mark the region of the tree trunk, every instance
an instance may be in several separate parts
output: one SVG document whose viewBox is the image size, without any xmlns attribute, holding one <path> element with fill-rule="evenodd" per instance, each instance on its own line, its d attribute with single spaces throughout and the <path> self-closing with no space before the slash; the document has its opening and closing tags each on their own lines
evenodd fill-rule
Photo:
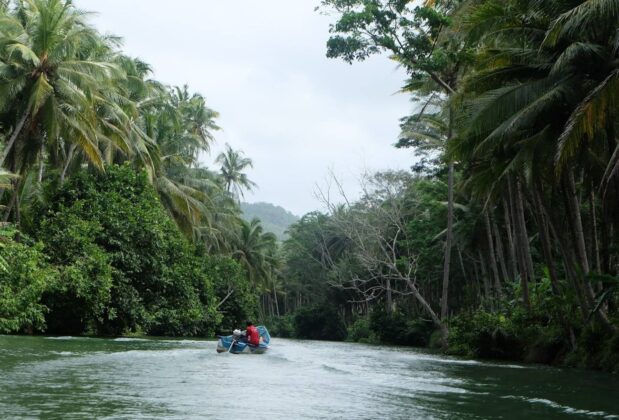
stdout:
<svg viewBox="0 0 619 420">
<path fill-rule="evenodd" d="M 542 248 L 549 274 L 552 290 L 555 295 L 560 295 L 559 291 L 558 280 L 552 254 L 552 249 L 549 232 L 549 224 L 548 217 L 546 214 L 539 188 L 533 191 L 533 199 L 538 215 L 538 223 Z"/>
<path fill-rule="evenodd" d="M 499 300 L 502 299 L 502 295 L 501 284 L 497 265 L 496 256 L 492 234 L 490 219 L 487 208 L 484 212 L 484 221 L 485 225 L 487 242 L 488 246 L 488 253 L 492 274 L 494 281 L 494 285 L 496 292 L 497 297 Z"/>
<path fill-rule="evenodd" d="M 67 154 L 66 161 L 63 168 L 60 179 L 60 183 L 63 184 L 65 180 L 66 174 L 71 161 L 73 157 L 74 152 L 76 148 L 75 144 L 71 144 L 70 148 L 69 149 L 69 153 Z"/>
<path fill-rule="evenodd" d="M 567 175 L 568 199 L 568 204 L 572 227 L 575 238 L 577 251 L 583 273 L 585 276 L 589 274 L 590 268 L 587 255 L 580 209 L 574 178 L 573 171 L 569 170 Z"/>
<path fill-rule="evenodd" d="M 516 196 L 513 202 L 515 215 L 514 219 L 516 226 L 516 236 L 517 242 L 516 249 L 519 256 L 521 270 L 520 275 L 523 303 L 527 311 L 531 309 L 528 285 L 528 281 L 533 279 L 532 267 L 529 264 L 530 257 L 528 237 L 524 215 L 521 187 L 520 181 L 516 179 Z M 510 196 L 512 197 L 513 189 L 511 186 L 511 179 L 510 181 Z"/>
<path fill-rule="evenodd" d="M 275 304 L 276 314 L 279 318 L 280 314 L 279 306 L 276 289 L 274 285 L 273 286 L 273 299 Z"/>
<path fill-rule="evenodd" d="M 468 275 L 465 268 L 463 259 L 461 251 L 459 246 L 456 245 L 457 252 L 458 252 L 460 267 L 463 275 L 465 285 L 466 284 L 468 284 Z"/>
<path fill-rule="evenodd" d="M 17 138 L 21 132 L 26 121 L 29 115 L 29 107 L 24 113 L 21 118 L 18 122 L 11 136 L 8 141 L 0 159 L 0 167 L 4 166 L 5 161 L 9 154 Z"/>
<path fill-rule="evenodd" d="M 596 267 L 596 271 L 599 275 L 601 272 L 601 266 L 600 249 L 597 228 L 598 223 L 597 222 L 595 193 L 592 187 L 589 198 L 590 202 L 590 207 L 591 223 L 593 247 L 593 253 L 595 260 Z"/>
<path fill-rule="evenodd" d="M 521 237 L 527 271 L 527 275 L 530 281 L 534 281 L 534 271 L 530 249 L 529 241 L 525 216 L 524 208 L 525 198 L 523 192 L 521 180 L 517 180 L 517 188 L 518 198 L 516 202 L 518 213 L 520 229 L 519 229 Z"/>
<path fill-rule="evenodd" d="M 18 197 L 17 190 L 18 186 L 18 182 L 16 181 L 12 181 L 13 187 L 13 192 L 11 196 L 9 203 L 6 207 L 5 212 L 3 219 L 4 223 L 8 222 L 11 214 L 16 203 Z"/>
<path fill-rule="evenodd" d="M 505 260 L 505 256 L 503 246 L 503 242 L 501 236 L 500 230 L 495 220 L 493 220 L 492 228 L 493 228 L 496 245 L 496 250 L 499 262 L 499 267 L 500 267 L 504 282 L 509 282 L 509 277 L 507 267 Z"/>
<path fill-rule="evenodd" d="M 590 269 L 587 256 L 581 217 L 580 212 L 580 205 L 578 198 L 574 180 L 573 172 L 569 171 L 567 176 L 568 192 L 568 201 L 570 209 L 570 216 L 572 220 L 573 230 L 576 237 L 577 247 L 582 270 L 585 295 L 590 305 L 593 305 L 595 298 L 595 294 L 588 276 Z M 611 323 L 602 307 L 597 312 L 597 316 L 603 325 L 615 332 L 619 330 L 619 328 Z"/>
<path fill-rule="evenodd" d="M 448 208 L 446 241 L 444 255 L 443 279 L 442 286 L 441 309 L 441 318 L 443 321 L 447 319 L 449 311 L 448 298 L 450 266 L 453 229 L 453 202 L 454 196 L 453 192 L 454 176 L 454 164 L 451 160 L 449 164 L 448 183 Z"/>
<path fill-rule="evenodd" d="M 45 143 L 42 139 L 39 154 L 39 168 L 37 180 L 38 184 L 41 184 L 43 176 L 44 170 L 44 149 Z"/>
<path fill-rule="evenodd" d="M 509 206 L 507 200 L 503 197 L 503 202 L 504 216 L 506 228 L 507 235 L 509 256 L 511 269 L 511 279 L 514 281 L 518 273 L 516 252 L 515 248 L 513 231 L 512 224 L 512 214 Z"/>
<path fill-rule="evenodd" d="M 482 280 L 484 288 L 484 294 L 487 300 L 492 300 L 491 288 L 486 265 L 483 255 L 480 249 L 478 249 L 478 257 L 480 261 L 481 272 L 482 276 Z"/>
</svg>

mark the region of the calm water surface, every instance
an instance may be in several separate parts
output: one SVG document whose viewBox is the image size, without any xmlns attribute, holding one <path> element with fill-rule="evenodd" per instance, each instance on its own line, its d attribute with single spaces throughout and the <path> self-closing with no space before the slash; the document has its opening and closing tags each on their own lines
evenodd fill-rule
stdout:
<svg viewBox="0 0 619 420">
<path fill-rule="evenodd" d="M 444 419 L 515 418 L 538 419 L 567 418 L 619 418 L 619 377 L 593 372 L 459 360 L 428 354 L 417 350 L 354 344 L 274 339 L 271 351 L 263 355 L 216 354 L 214 341 L 182 340 L 109 339 L 62 337 L 53 338 L 0 336 L 0 417 L 10 419 L 40 418 L 59 419 L 105 418 L 110 419 L 196 419 L 200 418 L 241 419 L 291 419 L 300 418 L 323 419 Z"/>
</svg>

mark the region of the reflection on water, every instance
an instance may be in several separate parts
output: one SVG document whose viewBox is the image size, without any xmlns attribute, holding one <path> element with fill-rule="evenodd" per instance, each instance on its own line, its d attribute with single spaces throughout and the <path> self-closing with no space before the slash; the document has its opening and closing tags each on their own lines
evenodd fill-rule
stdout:
<svg viewBox="0 0 619 420">
<path fill-rule="evenodd" d="M 263 419 L 298 418 L 394 419 L 551 418 L 619 418 L 619 378 L 601 373 L 461 360 L 436 356 L 413 349 L 369 346 L 354 344 L 274 339 L 270 352 L 263 355 L 237 355 L 215 352 L 215 342 L 195 340 L 101 339 L 66 337 L 44 338 L 0 336 L 0 418 L 60 418 L 67 419 L 100 418 L 127 419 L 154 418 L 190 419 L 219 417 Z"/>
</svg>

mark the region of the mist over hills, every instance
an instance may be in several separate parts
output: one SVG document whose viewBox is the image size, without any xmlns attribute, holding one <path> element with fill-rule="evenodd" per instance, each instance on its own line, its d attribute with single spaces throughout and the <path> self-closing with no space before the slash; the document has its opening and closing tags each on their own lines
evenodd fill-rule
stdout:
<svg viewBox="0 0 619 420">
<path fill-rule="evenodd" d="M 241 208 L 244 220 L 250 221 L 254 218 L 257 218 L 261 220 L 264 231 L 266 231 L 274 233 L 280 241 L 287 239 L 285 232 L 289 226 L 299 220 L 299 217 L 293 214 L 282 207 L 274 205 L 270 203 L 260 202 L 255 203 L 241 203 Z"/>
</svg>

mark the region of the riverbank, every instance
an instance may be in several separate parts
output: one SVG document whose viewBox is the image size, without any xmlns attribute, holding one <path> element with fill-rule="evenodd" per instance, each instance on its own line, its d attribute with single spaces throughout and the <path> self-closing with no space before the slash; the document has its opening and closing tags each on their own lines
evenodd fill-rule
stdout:
<svg viewBox="0 0 619 420">
<path fill-rule="evenodd" d="M 572 343 L 563 326 L 556 325 L 544 318 L 522 314 L 506 317 L 503 313 L 480 311 L 463 314 L 450 320 L 449 348 L 442 349 L 441 334 L 430 321 L 420 318 L 408 318 L 400 312 L 388 313 L 384 311 L 376 311 L 366 318 L 359 318 L 348 326 L 334 313 L 324 315 L 325 311 L 316 311 L 322 317 L 312 319 L 307 311 L 300 314 L 269 319 L 270 330 L 273 336 L 334 340 L 377 345 L 396 345 L 432 349 L 447 355 L 463 357 L 472 360 L 489 360 L 596 370 L 619 374 L 619 336 L 594 323 L 574 330 L 577 337 Z"/>
</svg>

